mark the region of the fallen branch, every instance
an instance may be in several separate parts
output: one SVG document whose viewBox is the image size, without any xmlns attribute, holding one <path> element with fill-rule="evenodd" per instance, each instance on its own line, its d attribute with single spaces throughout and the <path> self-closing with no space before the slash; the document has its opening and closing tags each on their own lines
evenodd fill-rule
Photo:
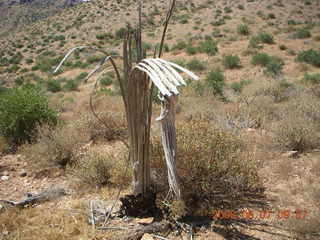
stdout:
<svg viewBox="0 0 320 240">
<path fill-rule="evenodd" d="M 3 202 L 9 204 L 13 206 L 20 207 L 24 207 L 40 203 L 56 199 L 63 196 L 67 195 L 67 193 L 65 189 L 57 188 L 58 189 L 53 189 L 45 190 L 38 194 L 36 194 L 26 198 L 26 199 L 19 202 L 12 201 L 8 200 L 0 200 L 0 202 Z"/>
<path fill-rule="evenodd" d="M 141 239 L 144 234 L 147 233 L 152 234 L 165 233 L 169 231 L 170 229 L 170 224 L 165 222 L 156 222 L 154 223 L 149 225 L 143 226 L 141 226 L 135 229 L 130 233 L 129 233 L 127 237 L 124 238 L 124 240 L 134 240 Z M 160 239 L 166 239 L 164 238 L 159 238 L 159 236 L 157 235 L 155 236 Z"/>
</svg>

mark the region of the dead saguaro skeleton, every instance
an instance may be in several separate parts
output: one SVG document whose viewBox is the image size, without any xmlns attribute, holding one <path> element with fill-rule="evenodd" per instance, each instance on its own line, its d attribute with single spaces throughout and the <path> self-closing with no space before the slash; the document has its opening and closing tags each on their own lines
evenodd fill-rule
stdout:
<svg viewBox="0 0 320 240">
<path fill-rule="evenodd" d="M 150 141 L 150 133 L 152 110 L 152 101 L 154 86 L 160 91 L 158 96 L 161 101 L 162 106 L 161 115 L 156 119 L 161 123 L 162 139 L 168 173 L 168 179 L 170 192 L 176 200 L 181 199 L 181 192 L 179 184 L 179 180 L 176 168 L 176 160 L 177 150 L 175 124 L 175 108 L 178 98 L 179 92 L 178 87 L 187 84 L 179 72 L 183 72 L 196 81 L 199 79 L 196 75 L 184 68 L 174 63 L 161 59 L 162 50 L 168 25 L 175 6 L 175 0 L 170 2 L 170 7 L 165 22 L 162 37 L 158 53 L 155 51 L 154 56 L 158 55 L 158 57 L 150 58 L 146 58 L 146 52 L 142 46 L 142 26 L 141 15 L 142 3 L 140 0 L 138 8 L 139 16 L 138 28 L 134 31 L 129 27 L 123 43 L 123 56 L 109 56 L 107 52 L 101 49 L 88 46 L 81 46 L 70 50 L 59 65 L 55 70 L 55 73 L 75 49 L 88 48 L 105 54 L 105 58 L 100 63 L 88 76 L 86 80 L 101 69 L 106 62 L 110 61 L 118 79 L 123 100 L 125 107 L 127 121 L 128 123 L 130 158 L 133 164 L 133 191 L 134 195 L 139 195 L 146 196 L 151 189 L 149 151 Z M 120 57 L 123 61 L 123 76 L 122 78 L 114 59 Z"/>
</svg>

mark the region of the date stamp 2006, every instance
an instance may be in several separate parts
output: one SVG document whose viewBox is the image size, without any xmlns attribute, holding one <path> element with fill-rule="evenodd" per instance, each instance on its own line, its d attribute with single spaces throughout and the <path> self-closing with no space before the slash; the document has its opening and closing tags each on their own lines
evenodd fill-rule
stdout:
<svg viewBox="0 0 320 240">
<path fill-rule="evenodd" d="M 303 209 L 290 210 L 288 209 L 274 211 L 270 210 L 253 210 L 247 209 L 242 211 L 226 210 L 214 210 L 210 213 L 213 219 L 240 219 L 251 220 L 256 219 L 265 220 L 276 217 L 277 219 L 282 220 L 286 220 L 290 218 L 301 219 L 305 219 L 308 215 L 308 211 Z"/>
</svg>

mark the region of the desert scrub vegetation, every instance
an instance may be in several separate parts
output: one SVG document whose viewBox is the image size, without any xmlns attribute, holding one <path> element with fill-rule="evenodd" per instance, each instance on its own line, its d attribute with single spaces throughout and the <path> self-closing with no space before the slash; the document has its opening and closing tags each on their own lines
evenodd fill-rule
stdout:
<svg viewBox="0 0 320 240">
<path fill-rule="evenodd" d="M 260 42 L 268 44 L 273 44 L 275 43 L 274 40 L 273 36 L 271 34 L 267 33 L 266 33 L 262 32 L 264 33 L 259 33 L 258 36 L 257 36 L 260 41 Z"/>
<path fill-rule="evenodd" d="M 250 80 L 246 80 L 244 79 L 238 82 L 234 82 L 230 84 L 230 87 L 235 93 L 240 94 L 245 86 L 249 85 L 251 82 Z"/>
<path fill-rule="evenodd" d="M 244 24 L 240 24 L 239 26 L 238 24 L 237 30 L 238 34 L 246 36 L 250 35 L 250 31 L 248 25 Z"/>
<path fill-rule="evenodd" d="M 223 206 L 233 208 L 239 203 L 246 192 L 255 190 L 260 185 L 258 177 L 256 165 L 245 144 L 240 138 L 217 128 L 202 116 L 198 116 L 190 121 L 180 123 L 177 127 L 177 139 L 179 151 L 178 156 L 178 170 L 186 204 L 188 208 L 189 213 L 201 212 L 210 209 L 214 206 L 223 205 L 223 200 L 229 199 L 232 206 Z M 155 175 L 155 184 L 159 191 L 165 191 L 167 186 L 166 170 L 160 137 L 152 139 L 152 154 L 151 165 Z M 225 197 L 217 198 L 217 193 L 221 194 Z"/>
<path fill-rule="evenodd" d="M 223 65 L 224 65 L 226 69 L 233 69 L 241 67 L 241 63 L 240 59 L 238 55 L 227 55 L 223 57 Z"/>
<path fill-rule="evenodd" d="M 50 167 L 61 167 L 72 166 L 76 165 L 80 155 L 80 150 L 83 145 L 89 142 L 90 138 L 89 130 L 85 120 L 81 119 L 72 123 L 66 124 L 60 124 L 56 127 L 44 125 L 38 127 L 38 133 L 34 140 L 33 139 L 33 144 L 26 144 L 22 147 L 21 151 L 26 157 L 30 163 L 30 166 L 40 170 L 40 169 Z"/>
<path fill-rule="evenodd" d="M 317 51 L 313 49 L 308 49 L 310 50 L 302 51 L 300 52 L 297 57 L 297 61 L 302 62 L 304 62 L 312 65 L 316 67 L 320 67 L 320 51 Z"/>
<path fill-rule="evenodd" d="M 55 127 L 47 125 L 38 126 L 37 131 L 38 134 L 33 138 L 32 144 L 26 144 L 21 148 L 23 153 L 30 161 L 30 166 L 38 166 L 40 169 L 50 167 L 60 167 L 64 168 L 70 166 L 77 166 L 82 157 L 82 155 L 85 151 L 81 148 L 91 141 L 95 143 L 98 141 L 102 142 L 123 139 L 127 137 L 125 116 L 122 114 L 118 114 L 111 112 L 105 112 L 103 113 L 97 113 L 99 119 L 90 115 L 79 115 L 75 121 L 71 122 L 61 122 Z"/>
<path fill-rule="evenodd" d="M 282 72 L 282 71 L 284 64 L 283 60 L 281 58 L 273 56 L 271 56 L 265 53 L 258 53 L 252 56 L 252 61 L 251 61 L 253 65 L 259 65 L 265 67 L 265 69 L 264 73 L 269 76 L 274 77 L 275 77 L 279 76 Z"/>
<path fill-rule="evenodd" d="M 281 119 L 278 124 L 275 130 L 275 139 L 278 145 L 283 150 L 293 150 L 301 152 L 317 148 L 320 140 L 320 136 L 319 132 L 320 128 L 319 124 L 320 116 L 320 104 L 319 99 L 305 92 L 302 92 L 297 96 L 286 104 L 281 113 Z"/>
<path fill-rule="evenodd" d="M 96 150 L 90 150 L 79 162 L 76 167 L 71 171 L 77 178 L 82 187 L 84 185 L 95 187 L 101 187 L 107 185 L 113 186 L 118 185 L 123 185 L 127 186 L 131 183 L 132 177 L 131 166 L 128 166 L 128 154 L 123 150 L 117 155 Z"/>
<path fill-rule="evenodd" d="M 218 52 L 218 43 L 211 38 L 209 37 L 208 36 L 205 40 L 200 42 L 198 46 L 198 48 L 199 52 L 204 53 L 205 53 L 210 56 L 213 56 L 217 54 Z"/>
<path fill-rule="evenodd" d="M 208 91 L 212 93 L 213 95 L 217 95 L 223 98 L 224 96 L 225 77 L 223 73 L 220 69 L 216 69 L 209 72 L 205 80 L 206 86 L 208 87 Z"/>
<path fill-rule="evenodd" d="M 195 71 L 203 71 L 207 68 L 206 67 L 205 63 L 195 58 L 194 58 L 190 60 L 186 65 L 190 70 Z"/>
<path fill-rule="evenodd" d="M 312 35 L 309 29 L 305 27 L 304 28 L 300 28 L 296 30 L 297 31 L 293 34 L 293 38 L 299 39 L 303 39 L 310 38 Z"/>
<path fill-rule="evenodd" d="M 320 82 L 320 74 L 318 73 L 311 74 L 307 73 L 304 76 L 303 81 L 304 83 L 309 84 L 319 84 Z"/>
<path fill-rule="evenodd" d="M 58 114 L 56 111 L 49 107 L 49 101 L 39 87 L 31 85 L 25 85 L 20 87 L 16 87 L 8 89 L 0 94 L 0 129 L 1 135 L 8 139 L 8 141 L 18 144 L 22 143 L 25 141 L 31 140 L 32 136 L 36 130 L 37 125 L 44 123 L 54 125 L 57 123 L 58 118 Z"/>
<path fill-rule="evenodd" d="M 105 141 L 109 141 L 122 139 L 126 137 L 127 135 L 127 126 L 126 122 L 125 115 L 121 113 L 109 112 L 98 112 L 97 114 L 99 118 L 98 120 L 96 117 L 90 116 L 87 117 L 88 125 L 89 126 L 88 130 L 90 135 L 90 139 L 94 141 L 94 142 L 103 140 Z"/>
</svg>

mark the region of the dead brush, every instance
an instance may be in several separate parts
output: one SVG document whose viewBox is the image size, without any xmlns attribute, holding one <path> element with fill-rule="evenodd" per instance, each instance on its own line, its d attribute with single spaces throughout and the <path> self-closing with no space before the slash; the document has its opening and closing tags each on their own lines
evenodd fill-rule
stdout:
<svg viewBox="0 0 320 240">
<path fill-rule="evenodd" d="M 82 146 L 89 142 L 90 138 L 89 132 L 87 130 L 87 125 L 83 119 L 74 122 L 66 125 L 63 124 L 55 128 L 45 125 L 38 127 L 39 132 L 36 139 L 34 144 L 25 144 L 22 148 L 22 153 L 26 155 L 26 159 L 31 162 L 31 166 L 49 167 L 56 166 L 65 168 L 68 165 L 75 165 L 81 156 L 81 152 L 80 150 Z"/>
<path fill-rule="evenodd" d="M 124 114 L 112 112 L 101 112 L 96 114 L 99 116 L 99 120 L 95 117 L 91 116 L 88 117 L 88 122 L 90 138 L 95 142 L 101 140 L 105 140 L 109 141 L 126 138 L 127 134 L 127 126 L 125 116 Z"/>
<path fill-rule="evenodd" d="M 72 171 L 73 175 L 75 175 L 79 181 L 79 184 L 89 186 L 97 187 L 101 187 L 107 185 L 113 185 L 117 184 L 124 185 L 128 185 L 131 181 L 132 175 L 130 171 L 126 165 L 128 164 L 127 159 L 127 152 L 122 152 L 117 155 L 110 153 L 101 153 L 101 151 L 95 150 L 91 150 L 84 156 L 76 167 Z"/>
<path fill-rule="evenodd" d="M 210 209 L 222 202 L 225 204 L 237 205 L 240 201 L 241 197 L 248 191 L 254 191 L 260 184 L 257 172 L 256 164 L 245 144 L 239 137 L 233 135 L 228 132 L 220 130 L 207 120 L 199 118 L 179 124 L 177 128 L 178 157 L 177 163 L 183 195 L 189 214 Z M 155 173 L 156 179 L 154 184 L 159 191 L 166 192 L 166 170 L 161 143 L 159 137 L 152 140 L 152 161 L 151 165 Z M 173 211 L 176 211 L 175 206 Z"/>
<path fill-rule="evenodd" d="M 320 217 L 318 211 L 313 211 L 315 212 L 310 212 L 303 218 L 290 218 L 287 223 L 288 226 L 290 230 L 294 235 L 297 239 L 303 239 L 314 240 L 319 239 L 320 235 L 319 231 Z"/>
<path fill-rule="evenodd" d="M 276 126 L 274 130 L 276 143 L 283 150 L 293 150 L 302 152 L 316 148 L 319 144 L 320 140 L 320 132 L 319 134 L 320 127 L 319 123 L 320 119 L 320 104 L 319 100 L 315 97 L 311 95 L 307 95 L 306 93 L 302 93 L 294 99 L 289 102 L 283 108 L 281 116 L 281 119 Z"/>
</svg>

